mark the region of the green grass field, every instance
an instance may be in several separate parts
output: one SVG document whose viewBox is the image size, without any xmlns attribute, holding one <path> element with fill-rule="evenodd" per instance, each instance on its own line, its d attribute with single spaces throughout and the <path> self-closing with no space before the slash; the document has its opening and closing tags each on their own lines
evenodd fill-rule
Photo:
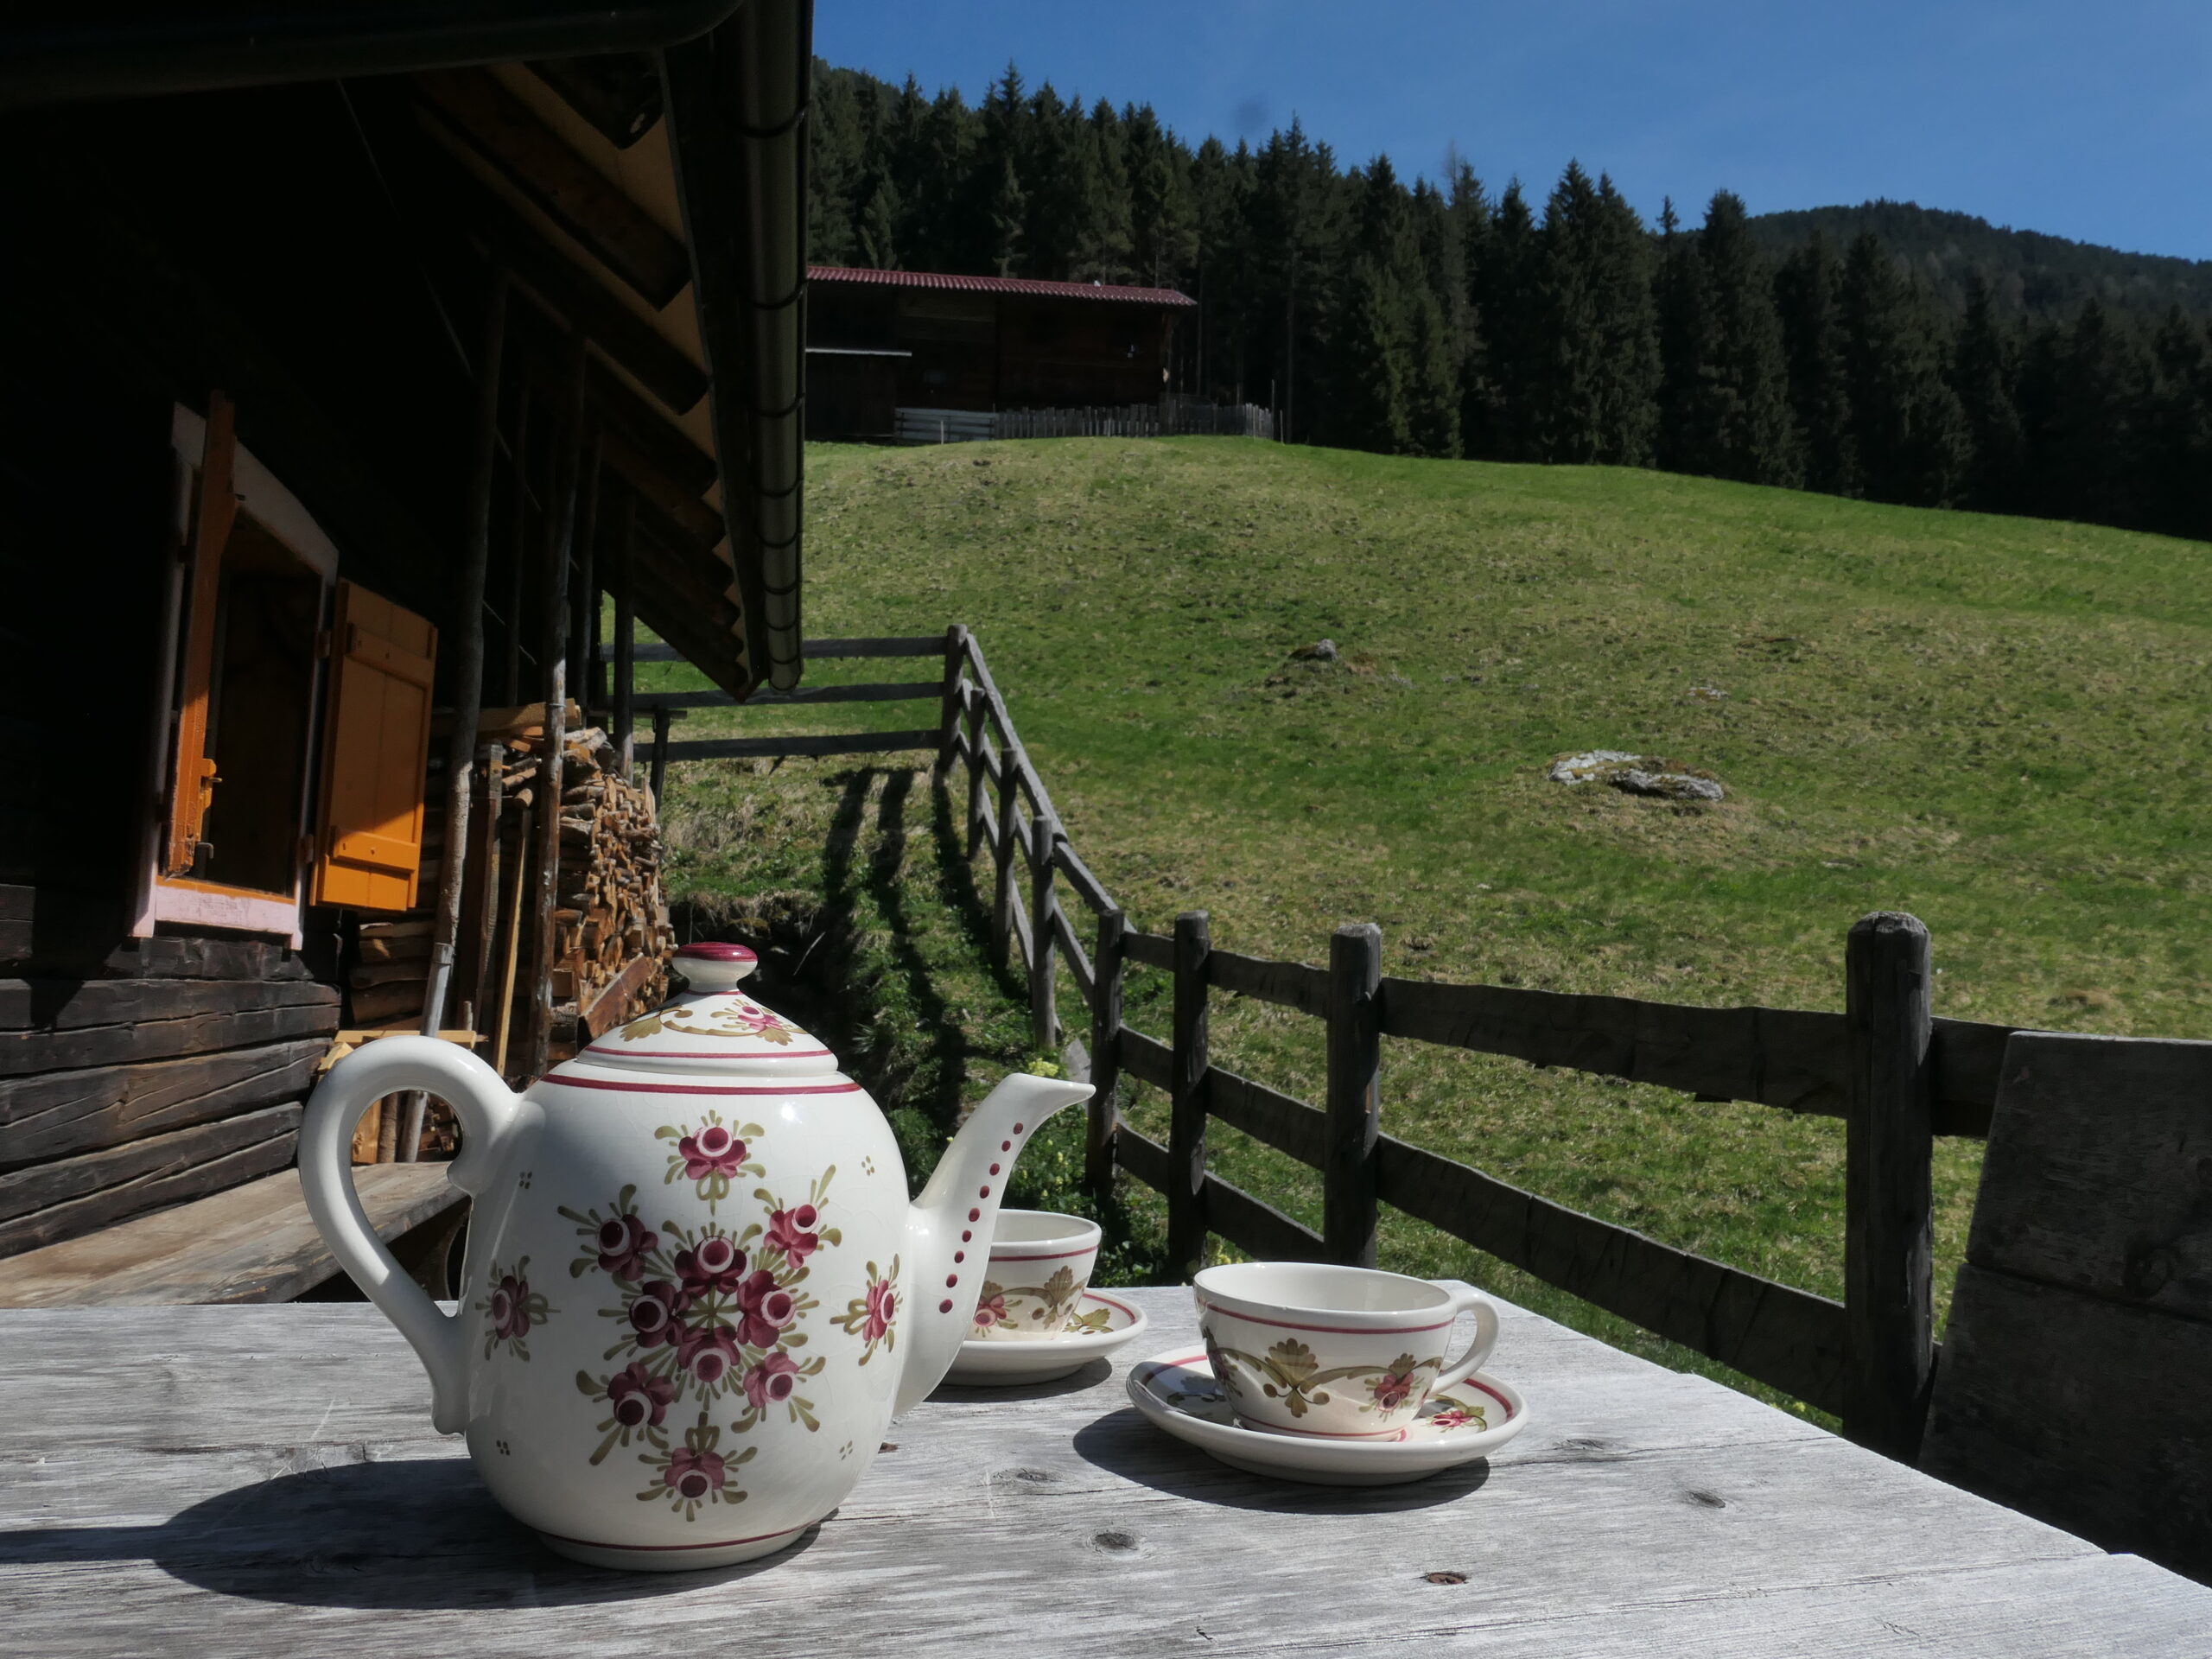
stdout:
<svg viewBox="0 0 2212 1659">
<path fill-rule="evenodd" d="M 1840 1007 L 1844 932 L 1866 910 L 1910 909 L 1934 931 L 1941 1014 L 2076 1030 L 2212 1036 L 2204 745 L 2212 714 L 2212 546 L 2081 526 L 1890 507 L 1643 472 L 1405 461 L 1232 440 L 810 448 L 806 631 L 815 636 L 975 628 L 1077 849 L 1141 925 L 1164 931 L 1179 909 L 1206 908 L 1222 947 L 1317 962 L 1339 921 L 1379 921 L 1389 973 L 1705 1003 Z M 1385 1054 L 1385 1128 L 1655 1237 L 1834 1296 L 1842 1289 L 1842 1126 L 1394 1042 Z M 836 763 L 680 767 L 671 813 L 679 884 L 745 912 L 831 899 L 866 910 L 880 1056 L 944 1110 L 1021 1057 L 1017 988 L 984 966 L 926 778 Z M 1312 1100 L 1321 1084 L 1319 1027 L 1289 1012 L 1224 1001 L 1214 1019 L 1217 1059 Z M 1669 756 L 1719 776 L 1728 800 L 1700 810 L 1546 780 L 1554 755 L 1599 746 Z M 1386 1226 L 1386 1258 L 1421 1272 L 1462 1271 L 1641 1351 L 1683 1357 L 1398 1218 Z M 918 705 L 695 715 L 682 734 L 928 724 Z M 1225 1130 L 1217 1160 L 1227 1177 L 1317 1222 L 1318 1179 Z M 1939 1148 L 1939 1295 L 1961 1249 L 1980 1147 L 1947 1141 Z M 809 682 L 907 677 L 914 664 L 827 662 Z M 1131 1023 L 1165 1035 L 1165 986 L 1133 982 Z M 1328 636 L 1345 654 L 1333 665 L 1292 661 L 1290 651 Z M 841 821 L 852 843 L 833 859 L 822 845 Z M 896 794 L 893 834 L 868 816 Z M 1161 1102 L 1134 1109 L 1158 1134 Z"/>
</svg>

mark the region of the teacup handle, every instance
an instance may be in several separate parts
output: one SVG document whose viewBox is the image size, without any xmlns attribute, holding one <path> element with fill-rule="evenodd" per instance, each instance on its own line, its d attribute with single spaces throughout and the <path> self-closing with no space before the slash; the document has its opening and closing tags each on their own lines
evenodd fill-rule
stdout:
<svg viewBox="0 0 2212 1659">
<path fill-rule="evenodd" d="M 1431 1281 L 1451 1294 L 1455 1320 L 1459 1313 L 1473 1313 L 1477 1326 L 1471 1346 L 1459 1359 L 1446 1366 L 1429 1386 L 1431 1394 L 1444 1393 L 1463 1382 L 1478 1370 L 1489 1357 L 1498 1337 L 1498 1320 L 1494 1305 L 1481 1293 L 1471 1287 L 1447 1281 Z"/>
</svg>

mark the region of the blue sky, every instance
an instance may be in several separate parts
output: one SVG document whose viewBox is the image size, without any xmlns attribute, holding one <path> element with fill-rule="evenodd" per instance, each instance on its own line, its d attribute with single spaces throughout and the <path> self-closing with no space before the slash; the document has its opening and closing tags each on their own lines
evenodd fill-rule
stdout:
<svg viewBox="0 0 2212 1659">
<path fill-rule="evenodd" d="M 1755 212 L 1890 197 L 1980 214 L 1993 222 L 2143 251 L 2212 259 L 2212 0 L 1525 0 L 1512 5 L 1450 0 L 1183 0 L 1074 4 L 1066 0 L 817 0 L 816 50 L 830 62 L 976 95 L 1012 56 L 1028 79 L 1118 103 L 1150 101 L 1184 137 L 1260 137 L 1295 114 L 1346 162 L 1387 151 L 1403 174 L 1434 174 L 1454 143 L 1488 182 L 1518 175 L 1541 195 L 1571 157 L 1610 173 L 1648 217 L 1669 194 L 1691 219 L 1715 188 L 1734 188 Z"/>
</svg>

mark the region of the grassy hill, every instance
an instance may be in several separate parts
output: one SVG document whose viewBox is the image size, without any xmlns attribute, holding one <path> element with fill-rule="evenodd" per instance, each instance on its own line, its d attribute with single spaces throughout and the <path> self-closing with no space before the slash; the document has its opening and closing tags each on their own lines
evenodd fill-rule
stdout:
<svg viewBox="0 0 2212 1659">
<path fill-rule="evenodd" d="M 1079 850 L 1144 927 L 1203 906 L 1224 948 L 1320 961 L 1337 922 L 1379 921 L 1388 972 L 1707 1003 L 1840 1007 L 1844 931 L 1868 909 L 1909 908 L 1934 931 L 1940 1014 L 2072 1029 L 2212 1037 L 2212 878 L 2204 753 L 2212 718 L 2212 547 L 2094 528 L 1891 507 L 1642 472 L 1418 461 L 1226 440 L 810 449 L 807 629 L 815 635 L 930 632 L 957 619 L 975 626 Z M 1385 1056 L 1386 1128 L 1661 1239 L 1834 1295 L 1842 1286 L 1842 1127 L 1394 1042 Z M 878 1037 L 895 1051 L 916 1021 L 959 1027 L 959 1053 L 1002 1065 L 1020 1051 L 1020 1022 L 950 911 L 963 879 L 919 783 L 832 762 L 774 773 L 708 762 L 678 773 L 678 878 L 706 894 L 870 888 L 884 981 L 904 986 Z M 1553 756 L 1595 746 L 1666 755 L 1717 774 L 1728 799 L 1700 809 L 1547 781 Z M 1217 1058 L 1312 1100 L 1321 1085 L 1319 1027 L 1282 1011 L 1230 1004 L 1216 1016 Z M 1389 1259 L 1425 1271 L 1464 1268 L 1611 1337 L 1625 1332 L 1399 1221 L 1385 1235 Z M 1226 1131 L 1218 1154 L 1230 1176 L 1318 1220 L 1318 1181 Z M 1956 1260 L 1980 1149 L 1948 1142 L 1939 1150 L 1941 1289 Z M 685 731 L 850 728 L 871 704 L 709 715 Z M 898 795 L 897 845 L 849 832 L 870 796 Z M 1164 986 L 1134 990 L 1131 1022 L 1165 1034 Z M 956 1055 L 931 1074 L 940 1099 L 981 1088 Z M 825 663 L 810 681 L 884 677 L 884 664 Z M 1328 665 L 1289 656 L 1325 636 L 1344 653 Z M 894 705 L 875 724 L 918 723 Z"/>
</svg>

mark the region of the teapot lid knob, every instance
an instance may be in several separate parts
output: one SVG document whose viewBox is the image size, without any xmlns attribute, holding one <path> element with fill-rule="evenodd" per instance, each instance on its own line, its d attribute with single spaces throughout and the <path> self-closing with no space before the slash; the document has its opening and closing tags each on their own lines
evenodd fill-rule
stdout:
<svg viewBox="0 0 2212 1659">
<path fill-rule="evenodd" d="M 674 965 L 695 993 L 729 992 L 757 966 L 757 954 L 746 945 L 721 942 L 701 942 L 680 946 L 674 953 Z"/>
</svg>

